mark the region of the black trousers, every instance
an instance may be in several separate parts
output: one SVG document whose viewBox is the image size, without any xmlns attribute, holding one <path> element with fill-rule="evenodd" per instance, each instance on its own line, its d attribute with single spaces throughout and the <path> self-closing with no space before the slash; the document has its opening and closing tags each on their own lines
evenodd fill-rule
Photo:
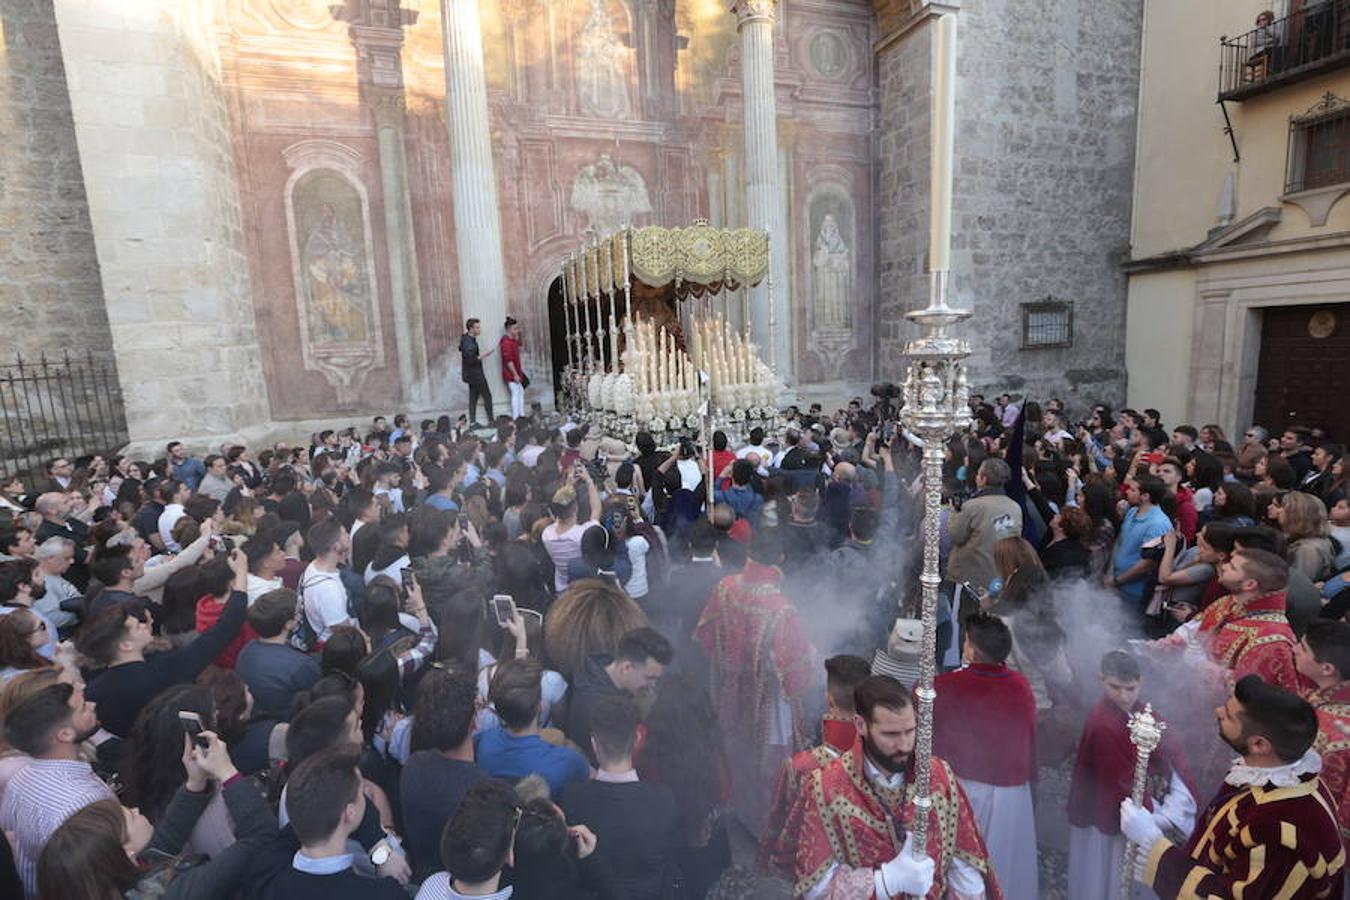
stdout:
<svg viewBox="0 0 1350 900">
<path fill-rule="evenodd" d="M 487 417 L 487 423 L 490 424 L 494 421 L 493 402 L 489 386 L 485 377 L 480 376 L 467 382 L 469 391 L 468 412 L 470 422 L 477 422 L 476 412 L 478 403 L 481 397 Z"/>
</svg>

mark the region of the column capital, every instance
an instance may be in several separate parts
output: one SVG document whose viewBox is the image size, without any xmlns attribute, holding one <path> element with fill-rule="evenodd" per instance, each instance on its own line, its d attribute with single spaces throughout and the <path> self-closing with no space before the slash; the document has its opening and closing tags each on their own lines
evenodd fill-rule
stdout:
<svg viewBox="0 0 1350 900">
<path fill-rule="evenodd" d="M 739 25 L 744 25 L 751 22 L 760 21 L 774 22 L 777 12 L 777 0 L 727 0 L 729 11 L 736 15 Z"/>
<path fill-rule="evenodd" d="M 399 127 L 403 125 L 406 113 L 406 98 L 402 88 L 373 85 L 365 85 L 364 91 L 367 104 L 377 127 Z"/>
</svg>

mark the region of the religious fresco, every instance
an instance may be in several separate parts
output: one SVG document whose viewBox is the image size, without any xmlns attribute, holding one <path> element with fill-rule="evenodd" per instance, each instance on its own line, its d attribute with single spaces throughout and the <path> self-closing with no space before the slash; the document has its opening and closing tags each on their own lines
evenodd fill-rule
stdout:
<svg viewBox="0 0 1350 900">
<path fill-rule="evenodd" d="M 523 322 L 525 365 L 544 371 L 552 364 L 548 293 L 562 260 L 585 234 L 647 224 L 683 226 L 702 216 L 721 228 L 746 226 L 740 44 L 735 17 L 722 0 L 480 0 L 482 35 L 510 314 Z M 385 230 L 384 191 L 373 101 L 361 87 L 358 36 L 344 17 L 366 7 L 392 8 L 387 0 L 352 0 L 346 4 L 305 0 L 229 0 L 221 30 L 222 75 L 228 98 L 265 375 L 277 419 L 348 407 L 354 395 L 371 408 L 400 402 L 408 387 L 401 384 Z M 877 105 L 874 68 L 875 15 L 868 0 L 794 0 L 780 4 L 775 39 L 782 201 L 788 212 L 792 283 L 773 287 L 777 296 L 790 296 L 787 320 L 799 382 L 872 377 L 875 236 L 872 228 L 875 157 L 871 133 Z M 404 25 L 380 40 L 401 40 L 403 134 L 414 245 L 407 257 L 416 271 L 424 356 L 445 390 L 458 388 L 456 344 L 463 318 L 456 250 L 440 0 L 403 1 Z M 286 200 L 295 169 L 283 156 L 288 147 L 307 140 L 340 144 L 356 154 L 333 168 L 336 180 L 306 182 L 298 193 L 295 258 L 309 258 L 304 278 L 296 278 Z M 336 375 L 355 367 L 333 353 L 360 346 L 365 354 L 359 392 Z M 287 347 L 329 348 L 310 369 L 286 365 Z M 362 195 L 359 216 L 351 192 Z"/>
</svg>

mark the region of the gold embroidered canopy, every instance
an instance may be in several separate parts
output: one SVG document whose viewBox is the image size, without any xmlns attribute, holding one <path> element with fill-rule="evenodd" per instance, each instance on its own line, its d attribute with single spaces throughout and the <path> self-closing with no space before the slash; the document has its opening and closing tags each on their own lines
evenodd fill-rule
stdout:
<svg viewBox="0 0 1350 900">
<path fill-rule="evenodd" d="M 586 244 L 564 263 L 563 276 L 566 295 L 571 303 L 583 298 L 596 299 L 622 291 L 634 281 L 654 288 L 674 284 L 677 299 L 757 285 L 769 274 L 768 232 L 751 229 L 718 229 L 701 219 L 686 228 L 645 227 L 625 229 Z"/>
</svg>

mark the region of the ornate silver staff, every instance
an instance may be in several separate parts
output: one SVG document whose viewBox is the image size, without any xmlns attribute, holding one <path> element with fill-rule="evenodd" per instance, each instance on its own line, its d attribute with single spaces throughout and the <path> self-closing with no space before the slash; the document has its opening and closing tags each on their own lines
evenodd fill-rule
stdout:
<svg viewBox="0 0 1350 900">
<path fill-rule="evenodd" d="M 1136 749 L 1136 761 L 1131 798 L 1136 805 L 1142 806 L 1146 790 L 1149 759 L 1161 740 L 1166 724 L 1153 716 L 1150 704 L 1146 704 L 1145 709 L 1130 716 L 1128 723 L 1130 738 Z M 1122 863 L 1120 900 L 1127 900 L 1132 895 L 1135 878 L 1136 858 L 1139 848 L 1127 839 Z"/>
</svg>

